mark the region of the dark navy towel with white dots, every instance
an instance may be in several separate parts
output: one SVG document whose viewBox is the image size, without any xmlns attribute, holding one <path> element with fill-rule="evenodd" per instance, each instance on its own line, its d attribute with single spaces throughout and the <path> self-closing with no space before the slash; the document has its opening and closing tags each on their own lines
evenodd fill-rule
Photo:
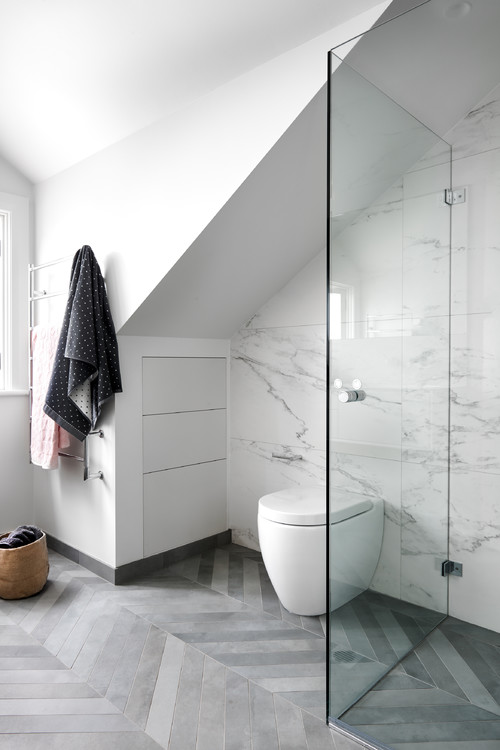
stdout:
<svg viewBox="0 0 500 750">
<path fill-rule="evenodd" d="M 43 411 L 58 424 L 82 442 L 93 428 L 94 429 L 101 410 L 101 405 L 115 393 L 122 391 L 117 341 L 103 278 L 97 261 L 91 248 L 85 244 L 75 255 L 72 266 L 69 293 L 51 378 Z"/>
</svg>

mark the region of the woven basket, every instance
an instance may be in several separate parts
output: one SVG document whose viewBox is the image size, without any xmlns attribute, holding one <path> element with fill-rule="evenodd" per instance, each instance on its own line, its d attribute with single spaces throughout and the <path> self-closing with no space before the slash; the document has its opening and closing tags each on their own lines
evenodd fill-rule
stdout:
<svg viewBox="0 0 500 750">
<path fill-rule="evenodd" d="M 49 570 L 48 554 L 45 532 L 42 537 L 31 543 L 15 548 L 0 548 L 0 598 L 7 599 L 18 599 L 27 597 L 37 593 L 42 589 L 46 582 Z M 0 535 L 0 540 L 7 536 L 10 532 Z"/>
</svg>

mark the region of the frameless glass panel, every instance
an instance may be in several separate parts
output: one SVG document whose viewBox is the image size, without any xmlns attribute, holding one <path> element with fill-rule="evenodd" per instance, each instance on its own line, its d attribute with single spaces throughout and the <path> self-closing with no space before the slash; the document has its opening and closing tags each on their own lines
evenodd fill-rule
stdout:
<svg viewBox="0 0 500 750">
<path fill-rule="evenodd" d="M 450 149 L 444 142 L 343 60 L 332 54 L 329 97 L 330 157 L 329 274 L 329 542 L 330 610 L 329 718 L 341 719 L 359 698 L 443 619 L 447 611 L 447 579 L 441 575 L 441 564 L 447 557 L 448 531 L 449 234 L 450 218 L 444 190 L 450 185 Z"/>
</svg>

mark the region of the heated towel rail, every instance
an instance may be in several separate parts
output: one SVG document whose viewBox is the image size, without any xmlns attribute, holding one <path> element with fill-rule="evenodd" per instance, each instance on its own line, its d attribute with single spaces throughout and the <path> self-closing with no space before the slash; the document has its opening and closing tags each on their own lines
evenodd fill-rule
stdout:
<svg viewBox="0 0 500 750">
<path fill-rule="evenodd" d="M 29 322 L 28 341 L 28 351 L 29 401 L 30 445 L 30 461 L 31 459 L 31 435 L 32 413 L 33 391 L 33 365 L 32 342 L 32 333 L 34 326 L 35 303 L 41 300 L 67 295 L 67 291 L 61 291 L 49 292 L 35 289 L 35 273 L 40 270 L 48 267 L 72 261 L 74 256 L 67 256 L 38 265 L 28 264 L 28 303 L 29 307 L 28 318 Z M 59 456 L 83 462 L 83 477 L 84 481 L 92 479 L 103 479 L 103 471 L 90 472 L 90 460 L 87 442 L 88 438 L 83 441 L 84 445 L 84 457 L 60 451 Z M 96 435 L 103 439 L 104 435 L 103 430 L 96 430 L 89 433 L 90 437 Z"/>
</svg>

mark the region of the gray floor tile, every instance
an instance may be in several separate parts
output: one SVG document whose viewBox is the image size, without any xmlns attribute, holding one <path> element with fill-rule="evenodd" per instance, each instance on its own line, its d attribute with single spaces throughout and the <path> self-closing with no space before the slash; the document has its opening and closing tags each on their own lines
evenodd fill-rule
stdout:
<svg viewBox="0 0 500 750">
<path fill-rule="evenodd" d="M 271 586 L 258 552 L 230 544 L 118 588 L 59 556 L 54 556 L 53 579 L 37 597 L 15 602 L 0 601 L 0 668 L 0 726 L 0 750 L 49 748 L 144 750 L 161 747 L 173 750 L 356 750 L 363 744 L 331 731 L 325 723 L 326 703 L 324 618 L 299 617 L 284 610 Z M 346 716 L 361 730 L 399 750 L 500 750 L 500 718 L 496 714 L 500 668 L 500 635 L 449 618 L 410 656 L 375 686 Z M 350 604 L 332 618 L 333 661 L 337 674 L 331 701 L 356 700 L 363 672 L 374 682 L 387 667 L 369 658 L 402 654 L 409 644 L 442 615 L 367 591 L 363 603 Z"/>
<path fill-rule="evenodd" d="M 274 700 L 279 744 L 280 750 L 284 749 L 289 750 L 304 750 L 307 746 L 307 742 L 301 710 L 278 695 L 274 695 Z"/>
<path fill-rule="evenodd" d="M 184 656 L 185 644 L 174 636 L 167 636 L 153 696 L 146 726 L 146 732 L 163 746 L 167 747 L 170 736 Z"/>
<path fill-rule="evenodd" d="M 225 750 L 252 750 L 251 743 L 250 707 L 249 690 L 249 682 L 242 677 L 228 670 L 226 674 L 226 694 L 225 717 Z"/>
<path fill-rule="evenodd" d="M 212 587 L 217 591 L 224 594 L 228 594 L 228 555 L 225 550 L 215 549 L 214 564 L 212 576 Z"/>
<path fill-rule="evenodd" d="M 31 734 L 16 734 L 0 735 L 0 750 L 47 750 L 48 747 L 52 750 L 88 750 L 160 750 L 161 746 L 145 734 L 137 732 L 121 732 L 112 731 L 104 733 L 70 732 Z"/>
<path fill-rule="evenodd" d="M 0 700 L 0 717 L 11 716 L 32 716 L 94 714 L 118 714 L 119 710 L 103 698 L 95 695 L 91 697 L 69 698 L 65 696 L 54 698 L 43 697 Z"/>
<path fill-rule="evenodd" d="M 482 721 L 478 722 L 457 722 L 449 723 L 441 722 L 433 724 L 422 724 L 417 727 L 414 723 L 408 724 L 386 725 L 382 724 L 372 725 L 359 725 L 357 728 L 368 736 L 374 737 L 380 741 L 392 747 L 397 743 L 417 742 L 421 743 L 451 741 L 458 741 L 464 744 L 464 750 L 476 750 L 477 742 L 485 740 L 498 740 L 500 733 L 500 721 L 493 722 Z"/>
<path fill-rule="evenodd" d="M 169 750 L 195 750 L 198 730 L 198 719 L 200 708 L 202 680 L 203 676 L 204 656 L 198 651 L 186 644 L 183 662 L 169 743 Z"/>
<path fill-rule="evenodd" d="M 303 712 L 303 720 L 307 743 L 307 750 L 336 750 L 331 730 L 328 727 L 325 722 L 313 716 Z"/>
<path fill-rule="evenodd" d="M 437 630 L 429 635 L 428 641 L 455 679 L 460 685 L 467 698 L 477 705 L 487 710 L 500 714 L 500 707 L 481 682 L 473 671 L 460 655 L 441 631 Z"/>
<path fill-rule="evenodd" d="M 80 618 L 82 612 L 94 595 L 94 591 L 80 582 L 80 588 L 70 605 L 60 618 L 57 624 L 47 636 L 44 642 L 44 646 L 52 653 L 57 654 Z"/>
<path fill-rule="evenodd" d="M 112 714 L 93 714 L 64 715 L 60 714 L 44 715 L 20 715 L 0 716 L 0 734 L 11 733 L 19 734 L 65 732 L 81 732 L 94 733 L 124 731 L 130 732 L 141 731 L 119 712 Z"/>
<path fill-rule="evenodd" d="M 249 685 L 250 691 L 250 714 L 252 745 L 252 750 L 278 750 L 278 738 L 276 718 L 273 696 L 271 692 L 263 689 L 250 681 Z"/>
<path fill-rule="evenodd" d="M 226 682 L 226 670 L 221 664 L 209 657 L 205 657 L 204 666 L 200 707 L 196 750 L 224 750 L 224 713 Z"/>
<path fill-rule="evenodd" d="M 130 693 L 132 688 L 146 641 L 151 627 L 150 623 L 139 618 L 137 618 L 124 644 L 120 659 L 115 669 L 107 690 L 105 694 L 108 700 L 124 711 Z"/>
<path fill-rule="evenodd" d="M 151 626 L 137 670 L 134 681 L 127 700 L 125 711 L 126 716 L 144 729 L 146 725 L 156 685 L 157 677 L 159 671 L 167 637 L 165 633 L 155 627 Z"/>
</svg>

